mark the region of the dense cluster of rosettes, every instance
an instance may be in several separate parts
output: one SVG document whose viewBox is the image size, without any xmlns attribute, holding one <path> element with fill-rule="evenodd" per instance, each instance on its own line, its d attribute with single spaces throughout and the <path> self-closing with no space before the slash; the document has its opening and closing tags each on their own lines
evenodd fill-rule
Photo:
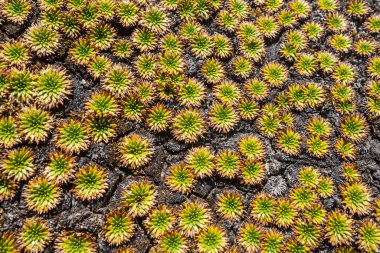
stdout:
<svg viewBox="0 0 380 253">
<path fill-rule="evenodd" d="M 211 253 L 232 252 L 313 252 L 323 242 L 329 243 L 337 252 L 378 252 L 380 248 L 380 202 L 371 188 L 367 185 L 355 163 L 359 147 L 366 139 L 373 123 L 380 118 L 380 63 L 378 39 L 380 32 L 380 15 L 363 0 L 340 1 L 336 0 L 253 0 L 123 0 L 0 0 L 0 25 L 20 27 L 20 34 L 0 43 L 0 202 L 13 201 L 17 195 L 34 216 L 23 221 L 20 233 L 5 231 L 0 234 L 0 252 L 43 252 L 48 246 L 60 253 L 76 253 L 97 252 L 97 239 L 103 238 L 116 253 L 138 253 L 136 249 L 127 246 L 141 224 L 154 245 L 149 252 L 171 253 L 198 252 Z M 154 157 L 155 135 L 166 135 L 190 147 L 182 161 L 170 165 L 164 176 L 165 188 L 188 197 L 200 181 L 212 178 L 233 182 L 256 193 L 249 199 L 237 190 L 226 190 L 217 195 L 212 203 L 193 196 L 175 208 L 165 203 L 157 203 L 157 186 L 149 180 L 134 180 L 123 191 L 119 206 L 106 214 L 100 235 L 71 230 L 57 231 L 43 218 L 61 204 L 65 191 L 77 200 L 86 203 L 102 199 L 109 189 L 109 169 L 92 162 L 78 166 L 78 158 L 93 145 L 111 143 L 120 167 L 133 174 L 144 174 L 144 168 Z M 341 182 L 335 182 L 318 168 L 302 167 L 298 174 L 298 181 L 287 194 L 262 190 L 268 169 L 267 145 L 272 145 L 284 156 L 296 157 L 305 151 L 311 159 L 321 159 L 333 154 L 346 162 L 341 164 Z M 62 117 L 60 110 L 66 106 L 79 84 L 75 70 L 97 85 L 74 112 Z M 223 136 L 233 133 L 243 121 L 255 130 L 241 136 L 235 146 L 220 150 L 204 144 L 211 134 Z M 35 148 L 48 143 L 51 148 L 43 167 L 36 167 Z M 236 235 L 231 236 L 225 228 L 217 223 L 219 219 L 240 222 Z M 124 134 L 121 123 L 127 121 L 145 130 Z M 324 201 L 333 196 L 339 199 L 340 207 L 332 210 L 324 206 Z M 360 58 L 366 66 L 354 66 L 351 58 Z M 309 120 L 302 122 L 299 115 L 306 112 Z M 360 30 L 353 32 L 353 21 L 360 24 Z M 337 113 L 333 116 L 321 112 L 327 110 Z"/>
</svg>

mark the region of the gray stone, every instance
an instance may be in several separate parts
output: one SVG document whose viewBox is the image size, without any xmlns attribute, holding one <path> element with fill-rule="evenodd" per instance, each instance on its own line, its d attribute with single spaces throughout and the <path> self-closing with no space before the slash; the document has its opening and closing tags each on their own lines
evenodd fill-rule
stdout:
<svg viewBox="0 0 380 253">
<path fill-rule="evenodd" d="M 273 196 L 279 196 L 283 195 L 287 192 L 288 188 L 285 179 L 280 175 L 276 176 L 271 176 L 267 181 L 267 182 L 264 187 L 264 191 Z"/>
</svg>

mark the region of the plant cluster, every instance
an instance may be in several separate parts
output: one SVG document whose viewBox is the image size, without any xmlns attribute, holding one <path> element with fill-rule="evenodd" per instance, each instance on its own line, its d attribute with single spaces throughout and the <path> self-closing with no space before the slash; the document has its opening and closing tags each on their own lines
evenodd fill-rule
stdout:
<svg viewBox="0 0 380 253">
<path fill-rule="evenodd" d="M 138 230 L 144 229 L 154 245 L 150 251 L 164 253 L 205 252 L 311 252 L 327 241 L 338 252 L 376 252 L 380 250 L 380 202 L 354 162 L 357 156 L 364 152 L 361 147 L 380 118 L 380 63 L 378 39 L 380 32 L 380 16 L 367 0 L 351 0 L 346 3 L 336 0 L 320 0 L 313 2 L 306 0 L 158 0 L 95 0 L 0 0 L 0 23 L 6 34 L 0 43 L 0 149 L 0 202 L 19 202 L 34 215 L 55 214 L 68 194 L 85 206 L 107 198 L 112 171 L 93 162 L 83 162 L 82 158 L 100 146 L 110 148 L 118 159 L 109 162 L 135 175 L 150 170 L 153 163 L 162 163 L 161 157 L 155 157 L 155 148 L 168 136 L 188 149 L 182 161 L 162 166 L 162 187 L 146 179 L 131 180 L 122 191 L 120 205 L 107 211 L 99 236 L 70 229 L 59 231 L 48 222 L 37 217 L 25 219 L 19 233 L 4 232 L 0 236 L 0 252 L 44 252 L 51 243 L 58 253 L 97 252 L 96 237 L 101 237 L 117 252 L 134 253 L 138 250 L 122 246 L 130 242 Z M 271 157 L 280 155 L 282 160 L 303 158 L 303 152 L 312 160 L 319 161 L 331 155 L 350 162 L 342 165 L 341 186 L 320 170 L 310 166 L 300 168 L 297 182 L 286 195 L 280 197 L 263 188 Z M 223 182 L 240 183 L 249 189 L 259 190 L 249 199 L 239 190 L 226 190 L 216 194 L 212 204 L 192 197 L 201 183 L 209 181 L 212 176 Z M 240 136 L 235 145 L 215 150 L 209 141 L 212 136 L 228 137 L 246 127 L 251 131 Z M 175 208 L 161 201 L 161 187 L 187 198 Z M 235 246 L 231 248 L 227 231 L 216 220 L 239 222 Z M 340 199 L 332 211 L 321 203 L 332 196 Z M 269 153 L 268 145 L 281 153 Z M 18 29 L 9 35 L 9 27 Z M 325 114 L 326 108 L 335 114 Z M 41 159 L 42 152 L 50 154 Z"/>
</svg>

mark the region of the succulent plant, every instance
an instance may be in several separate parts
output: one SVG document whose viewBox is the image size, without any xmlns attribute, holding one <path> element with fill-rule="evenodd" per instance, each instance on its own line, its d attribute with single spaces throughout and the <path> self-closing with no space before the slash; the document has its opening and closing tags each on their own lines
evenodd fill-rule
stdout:
<svg viewBox="0 0 380 253">
<path fill-rule="evenodd" d="M 308 54 L 302 53 L 298 55 L 295 61 L 295 67 L 300 75 L 307 76 L 309 76 L 313 74 L 316 70 L 316 61 L 314 57 L 314 56 Z"/>
<path fill-rule="evenodd" d="M 237 174 L 241 165 L 241 162 L 238 155 L 235 151 L 231 150 L 221 150 L 217 155 L 215 159 L 215 162 L 216 170 L 222 177 L 229 178 L 234 178 Z"/>
<path fill-rule="evenodd" d="M 309 221 L 304 221 L 301 220 L 297 221 L 294 227 L 294 231 L 299 241 L 304 244 L 308 246 L 313 247 L 317 246 L 320 239 L 322 235 L 322 232 L 320 226 L 313 223 Z"/>
<path fill-rule="evenodd" d="M 342 15 L 337 13 L 330 13 L 326 18 L 326 27 L 334 32 L 341 32 L 347 29 L 347 22 L 346 18 Z"/>
<path fill-rule="evenodd" d="M 85 6 L 86 2 L 85 0 L 68 0 L 67 2 L 67 6 L 69 9 L 70 10 L 79 10 L 83 8 Z"/>
<path fill-rule="evenodd" d="M 78 153 L 83 150 L 87 149 L 89 143 L 88 132 L 88 128 L 80 121 L 78 121 L 71 119 L 66 122 L 62 123 L 60 127 L 58 127 L 58 131 L 54 137 L 57 145 L 61 149 L 70 153 Z"/>
<path fill-rule="evenodd" d="M 132 44 L 129 42 L 125 40 L 119 39 L 113 43 L 112 49 L 113 55 L 121 59 L 124 59 L 130 57 L 133 51 L 132 48 Z"/>
<path fill-rule="evenodd" d="M 102 168 L 94 164 L 90 164 L 83 167 L 75 174 L 74 184 L 74 188 L 72 190 L 74 197 L 83 201 L 89 201 L 101 198 L 105 193 L 108 187 L 107 178 L 108 173 Z"/>
<path fill-rule="evenodd" d="M 342 169 L 343 175 L 345 180 L 349 182 L 354 182 L 361 181 L 362 177 L 362 176 L 355 163 L 347 163 L 343 165 Z"/>
<path fill-rule="evenodd" d="M 187 202 L 183 203 L 181 208 L 178 213 L 179 221 L 179 225 L 178 223 L 179 228 L 186 236 L 193 237 L 199 233 L 199 232 L 208 227 L 211 220 L 211 214 L 206 204 L 198 200 Z"/>
<path fill-rule="evenodd" d="M 264 180 L 265 176 L 265 166 L 262 162 L 258 161 L 253 161 L 249 159 L 246 159 L 243 164 L 242 164 L 240 169 L 241 171 L 241 175 L 242 181 L 244 184 L 251 185 L 258 184 L 262 182 Z"/>
<path fill-rule="evenodd" d="M 304 32 L 305 32 L 309 39 L 314 40 L 315 40 L 321 37 L 323 33 L 324 29 L 324 27 L 320 24 L 316 22 L 310 21 L 311 22 L 306 22 L 302 27 Z"/>
<path fill-rule="evenodd" d="M 62 104 L 64 100 L 68 98 L 71 93 L 72 86 L 71 85 L 71 81 L 67 74 L 66 70 L 62 67 L 57 67 L 49 65 L 40 71 L 35 83 L 37 89 L 37 93 L 38 101 L 42 106 L 50 109 Z"/>
<path fill-rule="evenodd" d="M 75 15 L 68 13 L 63 17 L 61 23 L 62 21 L 61 27 L 63 34 L 69 37 L 74 38 L 78 36 L 80 31 L 79 32 L 80 27 L 79 23 Z"/>
<path fill-rule="evenodd" d="M 227 31 L 231 31 L 235 30 L 238 23 L 238 19 L 232 15 L 229 11 L 225 10 L 221 10 L 223 11 L 220 11 L 217 17 L 217 22 L 220 27 Z"/>
<path fill-rule="evenodd" d="M 365 2 L 361 0 L 354 0 L 350 2 L 347 7 L 347 13 L 356 17 L 360 17 L 367 14 L 369 10 L 369 8 Z"/>
<path fill-rule="evenodd" d="M 215 166 L 214 163 L 214 158 L 215 158 L 213 153 L 209 147 L 197 147 L 199 148 L 194 148 L 190 150 L 188 154 L 186 155 L 185 160 L 186 167 L 188 168 L 194 173 L 195 177 L 204 178 L 212 175 Z"/>
<path fill-rule="evenodd" d="M 351 213 L 355 214 L 355 213 L 363 215 L 369 213 L 371 207 L 372 195 L 370 190 L 365 184 L 356 182 L 354 183 L 348 183 L 343 186 L 341 190 L 343 198 L 342 203 Z"/>
<path fill-rule="evenodd" d="M 214 86 L 213 91 L 215 96 L 220 102 L 233 105 L 237 104 L 242 96 L 242 94 L 241 90 L 236 83 L 232 81 L 225 80 L 221 82 L 221 83 Z"/>
<path fill-rule="evenodd" d="M 275 209 L 276 202 L 272 199 L 266 194 L 262 193 L 255 196 L 251 204 L 252 210 L 250 215 L 260 223 L 265 225 L 266 224 L 270 223 L 273 221 L 276 210 Z"/>
<path fill-rule="evenodd" d="M 313 252 L 322 249 L 338 253 L 359 252 L 373 253 L 380 250 L 380 204 L 375 191 L 366 181 L 369 175 L 360 161 L 356 165 L 352 160 L 367 158 L 365 139 L 372 139 L 380 113 L 380 61 L 376 37 L 380 32 L 380 16 L 372 1 L 304 0 L 159 0 L 116 0 L 0 0 L 0 24 L 4 39 L 0 44 L 0 145 L 2 149 L 0 168 L 0 223 L 4 228 L 0 237 L 0 252 L 23 252 L 94 253 L 105 248 L 116 253 L 136 253 L 147 248 L 150 253 L 220 252 L 233 253 Z M 119 204 L 107 209 L 102 221 L 96 236 L 77 226 L 60 229 L 64 224 L 27 216 L 17 231 L 7 231 L 14 225 L 3 212 L 14 212 L 20 203 L 25 205 L 26 211 L 54 220 L 59 205 L 69 193 L 81 205 L 92 207 L 102 198 L 109 203 L 108 191 L 113 192 L 114 179 L 109 167 L 114 165 L 126 169 L 128 176 L 124 186 L 116 191 L 120 198 Z M 270 159 L 273 154 L 297 165 L 303 159 L 302 167 L 295 166 L 288 191 L 280 173 L 273 171 Z M 351 161 L 337 164 L 332 175 L 322 161 L 329 156 Z M 164 155 L 169 166 L 155 182 L 146 180 L 158 173 L 151 170 L 162 162 Z M 142 231 L 148 238 L 147 247 L 125 245 Z M 240 189 L 263 189 L 253 195 L 249 207 Z M 203 201 L 208 191 L 216 198 L 209 203 Z M 229 246 L 229 236 L 232 222 L 236 231 Z M 49 249 L 53 234 L 57 234 L 53 249 Z M 115 153 L 118 159 L 115 164 L 110 153 Z M 167 200 L 171 191 L 177 199 Z M 223 220 L 228 222 L 222 226 L 214 222 Z M 94 155 L 94 150 L 100 150 L 101 157 Z M 331 197 L 337 201 L 331 209 Z M 214 193 L 214 187 L 223 189 Z"/>
<path fill-rule="evenodd" d="M 177 191 L 181 193 L 186 193 L 190 191 L 193 186 L 195 182 L 194 178 L 194 174 L 192 172 L 188 167 L 183 164 L 175 164 L 170 167 L 168 174 L 166 178 L 166 183 L 171 190 L 173 191 Z"/>
<path fill-rule="evenodd" d="M 175 53 L 181 53 L 183 49 L 183 45 L 181 40 L 178 35 L 177 35 L 174 33 L 169 33 L 161 38 L 160 44 L 160 48 L 161 50 L 170 52 Z"/>
<path fill-rule="evenodd" d="M 314 188 L 318 185 L 320 176 L 321 176 L 319 170 L 309 166 L 301 168 L 298 174 L 298 179 L 301 185 L 309 187 Z"/>
<path fill-rule="evenodd" d="M 122 205 L 128 208 L 128 213 L 132 215 L 133 217 L 138 216 L 143 216 L 149 212 L 155 203 L 156 199 L 156 195 L 154 186 L 147 181 L 143 180 L 141 181 L 133 181 L 123 192 L 123 198 Z"/>
<path fill-rule="evenodd" d="M 3 7 L 2 14 L 9 20 L 16 23 L 22 24 L 28 17 L 31 12 L 31 7 L 32 7 L 30 2 L 25 0 L 8 0 L 3 3 Z"/>
<path fill-rule="evenodd" d="M 267 15 L 262 15 L 256 20 L 256 24 L 259 31 L 266 37 L 270 38 L 274 38 L 278 33 L 280 29 L 280 27 L 277 21 L 273 16 Z"/>
<path fill-rule="evenodd" d="M 156 6 L 152 6 L 152 7 L 146 9 L 142 14 L 141 21 L 142 19 L 142 25 L 148 28 L 153 31 L 158 33 L 162 32 L 166 30 L 170 24 L 170 20 L 164 10 Z"/>
<path fill-rule="evenodd" d="M 278 117 L 270 115 L 264 115 L 258 119 L 257 123 L 260 130 L 265 136 L 270 137 L 274 137 L 278 132 L 280 128 L 281 121 Z"/>
<path fill-rule="evenodd" d="M 203 30 L 201 26 L 197 22 L 190 20 L 181 24 L 179 32 L 182 38 L 186 40 L 190 40 L 191 39 L 202 30 Z M 185 6 L 185 1 L 184 4 Z"/>
<path fill-rule="evenodd" d="M 227 237 L 225 232 L 222 228 L 218 226 L 211 225 L 206 228 L 200 232 L 200 233 L 197 237 L 197 247 L 199 251 L 203 253 L 207 252 L 214 253 L 221 252 L 227 245 Z"/>
<path fill-rule="evenodd" d="M 257 37 L 260 33 L 257 26 L 254 23 L 245 21 L 245 22 L 240 23 L 237 29 L 237 34 L 240 39 L 250 39 L 257 38 Z"/>
<path fill-rule="evenodd" d="M 307 129 L 310 133 L 311 134 L 315 136 L 326 137 L 330 136 L 332 131 L 332 128 L 330 123 L 325 119 L 321 117 L 311 117 L 307 124 Z"/>
<path fill-rule="evenodd" d="M 357 151 L 355 145 L 351 142 L 347 141 L 342 138 L 340 138 L 336 141 L 335 146 L 336 151 L 342 158 L 347 159 L 353 159 L 356 157 Z"/>
<path fill-rule="evenodd" d="M 142 77 L 144 79 L 153 79 L 156 74 L 155 70 L 157 67 L 156 60 L 156 56 L 152 54 L 147 53 L 139 55 L 135 62 L 135 68 L 137 71 L 140 77 Z"/>
<path fill-rule="evenodd" d="M 176 117 L 174 117 L 173 122 L 171 126 L 172 130 L 172 133 L 177 140 L 182 141 L 186 143 L 191 143 L 195 142 L 204 134 L 205 130 L 205 125 L 204 120 L 200 113 L 193 109 L 185 109 L 177 113 Z"/>
<path fill-rule="evenodd" d="M 377 252 L 375 251 L 379 250 L 380 245 L 379 240 L 380 242 L 380 230 L 379 226 L 376 222 L 365 220 L 360 226 L 358 230 L 359 237 L 358 242 L 359 247 L 364 250 L 368 251 L 372 251 Z"/>
<path fill-rule="evenodd" d="M 50 241 L 52 236 L 51 229 L 46 222 L 38 218 L 33 217 L 25 220 L 23 224 L 22 231 L 17 238 L 20 242 L 20 247 L 27 252 L 33 252 L 37 253 L 39 252 L 43 252 Z"/>
<path fill-rule="evenodd" d="M 321 225 L 325 223 L 326 221 L 327 212 L 321 204 L 317 204 L 313 205 L 306 210 L 304 215 L 307 220 L 310 221 L 315 224 Z"/>
<path fill-rule="evenodd" d="M 263 240 L 263 232 L 261 228 L 250 222 L 247 222 L 240 228 L 238 237 L 238 241 L 241 246 L 248 252 L 251 253 L 256 252 L 260 249 L 262 238 Z"/>
<path fill-rule="evenodd" d="M 371 32 L 378 33 L 380 30 L 380 15 L 376 14 L 374 14 L 368 18 L 366 24 L 367 29 Z"/>
<path fill-rule="evenodd" d="M 281 26 L 286 27 L 292 27 L 297 23 L 298 19 L 295 13 L 288 9 L 283 9 L 278 15 L 278 21 Z"/>
<path fill-rule="evenodd" d="M 88 128 L 90 133 L 90 135 L 95 143 L 102 142 L 107 142 L 116 135 L 116 131 L 115 129 L 117 125 L 115 123 L 111 118 L 103 117 L 90 117 L 87 121 Z"/>
<path fill-rule="evenodd" d="M 13 198 L 16 193 L 17 188 L 17 184 L 13 181 L 2 176 L 1 178 L 0 176 L 0 202 L 10 200 Z"/>
<path fill-rule="evenodd" d="M 107 57 L 103 56 L 96 56 L 87 64 L 89 64 L 88 69 L 94 78 L 99 78 L 107 72 L 111 65 L 111 62 Z"/>
<path fill-rule="evenodd" d="M 357 53 L 360 55 L 364 56 L 368 56 L 374 53 L 376 46 L 375 42 L 371 40 L 361 39 L 357 41 L 356 42 L 354 46 L 356 54 Z"/>
<path fill-rule="evenodd" d="M 217 200 L 217 204 L 216 204 L 218 208 L 217 211 L 223 218 L 228 219 L 235 220 L 240 218 L 243 214 L 244 210 L 244 206 L 243 199 L 240 194 L 233 192 L 228 192 L 228 191 L 218 195 Z"/>
<path fill-rule="evenodd" d="M 145 111 L 146 111 L 145 106 L 137 97 L 133 96 L 127 96 L 127 97 L 123 99 L 123 113 L 125 117 L 129 120 L 137 122 L 141 122 L 143 118 Z"/>
<path fill-rule="evenodd" d="M 179 74 L 183 72 L 185 68 L 185 64 L 180 54 L 176 53 L 166 52 L 159 56 L 159 58 L 160 70 L 164 73 L 170 75 L 174 75 Z"/>
<path fill-rule="evenodd" d="M 297 132 L 294 131 L 290 129 L 284 130 L 286 131 L 281 132 L 277 140 L 277 143 L 280 149 L 285 153 L 289 155 L 295 155 L 299 153 L 301 144 L 301 135 Z"/>
<path fill-rule="evenodd" d="M 8 42 L 3 44 L 0 51 L 1 53 L 1 59 L 5 61 L 10 66 L 24 66 L 29 62 L 30 54 L 29 50 L 27 46 L 24 42 L 18 41 L 10 41 Z"/>
<path fill-rule="evenodd" d="M 48 136 L 48 135 L 52 128 L 52 124 L 53 120 L 49 112 L 39 109 L 32 107 L 23 111 L 18 114 L 19 124 L 20 131 L 26 140 L 32 143 L 38 143 L 45 140 Z"/>
<path fill-rule="evenodd" d="M 297 211 L 289 200 L 285 199 L 281 199 L 277 201 L 277 203 L 275 213 L 275 217 L 274 221 L 278 226 L 287 228 L 293 225 L 297 216 Z"/>
<path fill-rule="evenodd" d="M 263 237 L 262 252 L 265 253 L 273 252 L 274 253 L 281 252 L 281 251 L 283 247 L 282 243 L 283 239 L 283 234 L 273 229 L 270 229 L 265 233 Z"/>
<path fill-rule="evenodd" d="M 118 246 L 126 242 L 130 239 L 134 232 L 136 226 L 134 222 L 126 210 L 121 209 L 117 209 L 108 213 L 105 218 L 105 224 L 104 224 L 101 232 L 104 236 L 106 240 L 110 245 L 114 245 Z"/>
<path fill-rule="evenodd" d="M 84 232 L 68 231 L 62 231 L 58 236 L 55 242 L 54 247 L 55 251 L 59 253 L 73 252 L 80 253 L 95 253 L 96 251 L 94 240 L 93 236 L 89 234 Z"/>
<path fill-rule="evenodd" d="M 380 79 L 380 59 L 379 57 L 375 57 L 370 60 L 368 65 L 367 70 L 370 76 L 375 79 Z"/>
<path fill-rule="evenodd" d="M 16 101 L 24 102 L 28 102 L 34 97 L 35 93 L 34 86 L 35 76 L 27 69 L 25 68 L 21 68 L 23 69 L 13 69 L 10 71 L 10 75 L 8 83 L 9 83 L 10 97 L 11 101 L 13 99 Z"/>
<path fill-rule="evenodd" d="M 154 238 L 159 238 L 165 234 L 173 229 L 176 221 L 173 210 L 169 207 L 165 205 L 162 205 L 152 210 L 148 216 L 144 221 L 144 225 L 147 229 L 150 235 Z"/>
<path fill-rule="evenodd" d="M 5 253 L 14 253 L 18 252 L 17 244 L 16 244 L 14 236 L 10 231 L 7 231 L 0 234 L 0 250 L 4 252 Z"/>
<path fill-rule="evenodd" d="M 5 147 L 9 148 L 20 142 L 20 134 L 16 123 L 16 119 L 13 117 L 4 117 L 0 118 L 0 144 Z"/>
<path fill-rule="evenodd" d="M 318 0 L 318 6 L 321 10 L 326 11 L 334 11 L 339 7 L 339 3 L 335 0 Z"/>
<path fill-rule="evenodd" d="M 31 149 L 22 147 L 24 148 L 15 149 L 8 151 L 2 161 L 1 165 L 1 169 L 2 175 L 17 182 L 25 180 L 30 178 L 34 173 L 36 169 L 34 165 L 34 155 Z"/>
<path fill-rule="evenodd" d="M 284 66 L 279 63 L 275 62 L 269 62 L 262 68 L 261 72 L 264 79 L 267 82 L 272 86 L 277 87 L 282 86 L 284 83 L 288 78 L 288 74 L 287 70 Z"/>
<path fill-rule="evenodd" d="M 211 107 L 209 111 L 210 122 L 213 129 L 215 129 L 217 132 L 226 133 L 232 130 L 236 125 L 239 120 L 239 117 L 236 111 L 232 106 L 228 104 L 221 103 L 215 102 Z"/>
<path fill-rule="evenodd" d="M 333 68 L 332 78 L 337 82 L 340 82 L 344 84 L 347 83 L 351 83 L 355 79 L 356 73 L 352 66 L 346 63 L 341 63 L 337 65 Z"/>
<path fill-rule="evenodd" d="M 319 66 L 322 70 L 323 71 L 328 73 L 333 71 L 334 66 L 336 65 L 338 61 L 335 55 L 327 51 L 322 51 L 317 53 L 316 58 L 319 64 Z"/>
<path fill-rule="evenodd" d="M 116 5 L 116 2 L 112 0 L 101 0 L 97 2 L 97 8 L 100 13 L 101 17 L 106 20 L 110 20 L 114 17 Z"/>
<path fill-rule="evenodd" d="M 211 55 L 213 51 L 214 47 L 214 44 L 212 39 L 209 35 L 201 33 L 199 33 L 192 38 L 190 45 L 191 52 L 197 57 L 200 58 L 205 58 Z"/>
<path fill-rule="evenodd" d="M 95 26 L 90 29 L 90 35 L 89 35 L 92 45 L 96 48 L 100 50 L 105 50 L 110 48 L 114 39 L 115 35 L 115 31 L 113 27 L 107 24 L 100 24 L 96 26 Z"/>
<path fill-rule="evenodd" d="M 336 211 L 328 215 L 328 220 L 325 228 L 326 232 L 325 236 L 329 241 L 332 245 L 346 245 L 350 243 L 353 239 L 352 237 L 353 233 L 353 223 L 352 219 L 348 218 L 346 214 Z"/>
<path fill-rule="evenodd" d="M 215 52 L 214 53 L 216 57 L 222 58 L 226 58 L 232 55 L 232 45 L 231 40 L 226 36 L 221 34 L 217 34 L 212 37 Z"/>
<path fill-rule="evenodd" d="M 139 99 L 143 104 L 147 104 L 151 102 L 155 99 L 156 95 L 156 85 L 153 84 L 149 82 L 140 82 L 142 83 L 137 83 L 137 87 L 135 88 L 135 92 Z"/>
<path fill-rule="evenodd" d="M 159 252 L 166 252 L 181 253 L 186 252 L 186 251 L 188 247 L 186 238 L 179 232 L 175 231 L 164 234 L 162 237 L 159 244 Z"/>
<path fill-rule="evenodd" d="M 162 104 L 158 104 L 152 108 L 151 109 L 148 114 L 146 120 L 148 126 L 151 131 L 156 132 L 161 132 L 167 129 L 172 115 L 171 111 Z"/>
<path fill-rule="evenodd" d="M 131 135 L 124 137 L 120 144 L 119 151 L 121 154 L 121 160 L 124 165 L 129 166 L 134 169 L 147 164 L 150 160 L 153 154 L 153 150 L 149 141 L 149 140 L 142 136 L 135 134 L 131 134 Z"/>
<path fill-rule="evenodd" d="M 99 116 L 116 116 L 118 112 L 119 108 L 115 98 L 106 92 L 100 92 L 98 93 L 93 93 L 90 99 L 85 104 L 87 112 L 90 114 L 93 114 Z"/>
<path fill-rule="evenodd" d="M 62 25 L 62 13 L 60 10 L 52 8 L 52 9 L 41 14 L 41 23 L 45 25 L 50 28 L 57 29 Z"/>
<path fill-rule="evenodd" d="M 47 213 L 54 208 L 61 202 L 62 190 L 47 179 L 48 178 L 38 177 L 28 182 L 24 190 L 23 195 L 28 209 L 36 212 L 39 214 Z"/>
<path fill-rule="evenodd" d="M 313 190 L 309 188 L 303 186 L 299 186 L 292 189 L 292 191 L 290 195 L 290 198 L 294 207 L 301 210 L 306 209 L 310 207 L 314 204 L 317 199 L 317 196 Z"/>
<path fill-rule="evenodd" d="M 85 65 L 89 63 L 91 59 L 95 56 L 96 50 L 88 39 L 79 38 L 78 40 L 74 42 L 69 52 L 71 60 L 76 63 L 81 65 Z"/>
<path fill-rule="evenodd" d="M 265 155 L 265 150 L 263 142 L 256 136 L 250 135 L 240 139 L 238 143 L 238 148 L 241 154 L 248 159 L 257 160 L 258 160 L 262 159 Z"/>
<path fill-rule="evenodd" d="M 294 30 L 290 30 L 290 31 L 286 33 L 286 42 L 287 44 L 292 46 L 296 49 L 302 49 L 306 48 L 308 41 L 306 35 L 301 31 Z"/>
<path fill-rule="evenodd" d="M 249 77 L 253 69 L 253 66 L 250 60 L 247 58 L 243 56 L 238 56 L 231 60 L 231 65 L 235 75 L 241 78 L 245 79 Z"/>
<path fill-rule="evenodd" d="M 42 25 L 35 25 L 31 27 L 30 27 L 25 36 L 26 41 L 29 46 L 30 46 L 31 50 L 37 54 L 39 56 L 47 56 L 53 54 L 58 47 L 59 47 L 60 35 L 54 30 L 50 28 L 46 27 Z"/>
<path fill-rule="evenodd" d="M 59 185 L 67 183 L 73 179 L 74 177 L 75 168 L 76 164 L 75 162 L 75 158 L 67 155 L 66 154 L 55 151 L 49 156 L 49 161 L 42 173 L 48 180 L 53 182 L 57 185 Z"/>
<path fill-rule="evenodd" d="M 213 84 L 217 83 L 222 80 L 225 76 L 225 71 L 224 67 L 221 62 L 217 61 L 219 60 L 214 59 L 210 58 L 212 59 L 207 59 L 203 64 L 201 70 L 203 76 L 206 80 L 208 82 Z"/>
<path fill-rule="evenodd" d="M 367 124 L 364 118 L 360 115 L 354 115 L 346 117 L 342 120 L 340 125 L 340 129 L 343 135 L 347 138 L 353 141 L 359 141 L 363 139 L 367 136 L 368 129 Z"/>
<path fill-rule="evenodd" d="M 301 253 L 305 253 L 310 251 L 310 248 L 305 245 L 297 240 L 298 239 L 292 238 L 287 242 L 286 247 L 287 252 L 292 253 L 297 253 L 295 252 Z"/>
<path fill-rule="evenodd" d="M 103 85 L 105 89 L 106 90 L 110 92 L 113 96 L 120 97 L 125 96 L 127 92 L 131 89 L 131 86 L 134 81 L 134 77 L 130 70 L 122 65 L 117 64 L 112 66 L 110 70 L 107 72 L 102 80 Z"/>
<path fill-rule="evenodd" d="M 181 105 L 190 106 L 196 106 L 196 107 L 200 106 L 205 97 L 206 94 L 204 85 L 199 82 L 195 79 L 190 78 L 182 85 L 180 85 L 178 94 Z"/>
<path fill-rule="evenodd" d="M 132 1 L 127 1 L 129 2 L 123 2 L 119 4 L 118 5 L 116 9 L 116 14 L 121 24 L 126 27 L 134 25 L 137 22 L 138 18 L 139 13 L 140 15 L 140 10 L 138 6 Z"/>
<path fill-rule="evenodd" d="M 321 177 L 319 180 L 317 189 L 318 193 L 321 197 L 331 197 L 335 190 L 334 184 L 332 180 L 329 178 L 325 177 Z"/>
</svg>

